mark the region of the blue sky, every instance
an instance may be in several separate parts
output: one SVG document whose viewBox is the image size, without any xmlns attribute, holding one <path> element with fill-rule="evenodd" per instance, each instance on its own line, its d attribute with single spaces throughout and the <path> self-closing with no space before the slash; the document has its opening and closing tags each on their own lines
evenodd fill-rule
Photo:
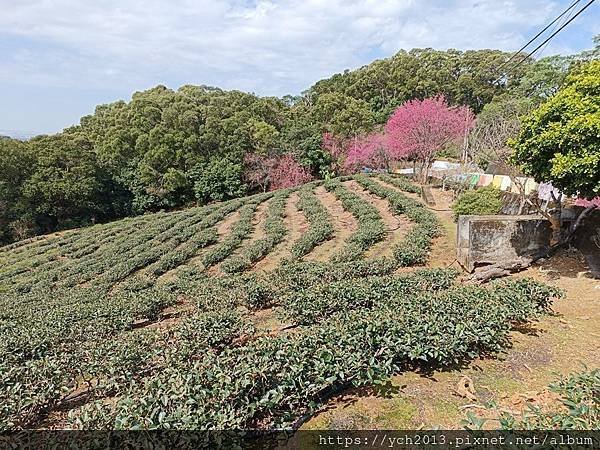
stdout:
<svg viewBox="0 0 600 450">
<path fill-rule="evenodd" d="M 368 63 L 374 59 L 393 55 L 398 50 L 419 47 L 446 49 L 497 48 L 509 51 L 517 49 L 573 1 L 567 0 L 267 0 L 0 0 L 0 134 L 21 135 L 56 132 L 79 121 L 79 117 L 93 112 L 95 105 L 131 97 L 133 92 L 161 84 L 176 88 L 183 84 L 205 84 L 254 92 L 261 95 L 297 94 L 321 78 Z M 600 6 L 600 1 L 589 8 L 544 49 L 543 55 L 573 53 L 591 47 L 593 35 L 600 34 Z"/>
</svg>

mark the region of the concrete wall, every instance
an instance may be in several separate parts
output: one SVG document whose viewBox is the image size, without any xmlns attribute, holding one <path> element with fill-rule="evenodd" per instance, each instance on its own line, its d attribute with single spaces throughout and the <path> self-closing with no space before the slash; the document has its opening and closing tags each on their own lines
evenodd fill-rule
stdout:
<svg viewBox="0 0 600 450">
<path fill-rule="evenodd" d="M 507 261 L 523 256 L 531 256 L 549 248 L 552 231 L 550 225 L 547 220 L 540 216 L 522 215 L 487 215 L 479 216 L 469 215 L 459 217 L 457 237 L 457 259 L 467 270 L 472 271 L 476 266 Z"/>
<path fill-rule="evenodd" d="M 600 278 L 600 209 L 591 214 L 583 223 L 580 229 L 578 229 L 574 238 L 574 245 L 579 249 L 586 259 L 591 273 L 596 278 Z"/>
</svg>

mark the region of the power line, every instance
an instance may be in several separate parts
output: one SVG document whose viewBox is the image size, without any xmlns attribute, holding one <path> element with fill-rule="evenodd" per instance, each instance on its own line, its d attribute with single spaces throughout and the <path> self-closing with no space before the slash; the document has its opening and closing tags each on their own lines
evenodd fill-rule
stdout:
<svg viewBox="0 0 600 450">
<path fill-rule="evenodd" d="M 558 16 L 551 22 L 547 25 L 539 32 L 532 38 L 522 47 L 517 51 L 506 61 L 498 68 L 498 71 L 504 67 L 532 43 L 553 25 L 558 21 L 568 12 L 574 8 L 582 0 L 577 0 L 573 3 Z"/>
<path fill-rule="evenodd" d="M 554 37 L 563 29 L 567 26 L 573 21 L 584 11 L 596 1 L 594 0 L 590 0 L 586 5 L 557 30 L 553 33 L 543 42 L 537 47 L 527 55 L 522 58 L 515 66 L 513 66 L 511 70 L 515 69 L 534 54 Z"/>
<path fill-rule="evenodd" d="M 561 21 L 556 23 L 552 29 L 551 32 L 554 32 L 556 29 L 567 21 L 568 21 L 570 17 L 571 17 L 573 12 L 576 12 L 572 10 L 561 20 Z M 541 53 L 543 53 L 548 45 L 549 42 L 547 42 L 540 50 Z"/>
</svg>

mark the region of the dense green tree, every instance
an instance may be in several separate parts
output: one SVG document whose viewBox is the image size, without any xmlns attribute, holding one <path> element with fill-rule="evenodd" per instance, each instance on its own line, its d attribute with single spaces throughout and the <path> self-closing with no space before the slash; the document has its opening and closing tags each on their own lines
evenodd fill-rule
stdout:
<svg viewBox="0 0 600 450">
<path fill-rule="evenodd" d="M 476 113 L 483 111 L 482 119 L 510 105 L 513 98 L 531 97 L 539 104 L 552 95 L 562 83 L 567 67 L 576 66 L 596 57 L 598 48 L 572 57 L 525 61 L 523 65 L 503 65 L 510 54 L 495 50 L 470 51 L 421 49 L 403 51 L 355 70 L 348 70 L 316 83 L 300 96 L 262 97 L 238 91 L 225 91 L 214 87 L 185 85 L 176 90 L 161 86 L 133 94 L 131 100 L 97 106 L 93 114 L 83 117 L 79 124 L 56 135 L 35 138 L 28 142 L 0 139 L 0 242 L 7 242 L 37 233 L 162 209 L 221 200 L 242 195 L 258 187 L 246 185 L 244 162 L 248 155 L 278 159 L 288 154 L 314 176 L 326 176 L 332 169 L 332 158 L 323 148 L 323 134 L 330 133 L 344 139 L 352 139 L 379 130 L 397 108 L 409 100 L 444 95 L 451 106 L 468 105 Z M 562 159 L 558 166 L 573 173 L 575 166 Z"/>
<path fill-rule="evenodd" d="M 554 186 L 567 194 L 590 198 L 600 195 L 600 61 L 594 61 L 575 68 L 567 78 L 565 84 L 560 91 L 523 120 L 523 127 L 518 139 L 512 142 L 515 150 L 514 162 L 520 165 L 523 171 L 541 182 L 552 182 Z"/>
</svg>

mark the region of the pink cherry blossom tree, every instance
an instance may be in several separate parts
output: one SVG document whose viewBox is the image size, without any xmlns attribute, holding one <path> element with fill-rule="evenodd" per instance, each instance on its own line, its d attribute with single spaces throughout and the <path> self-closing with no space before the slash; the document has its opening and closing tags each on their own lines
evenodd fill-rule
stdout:
<svg viewBox="0 0 600 450">
<path fill-rule="evenodd" d="M 385 127 L 388 148 L 392 157 L 397 160 L 404 159 L 412 159 L 420 163 L 421 181 L 426 182 L 436 152 L 443 149 L 450 144 L 459 142 L 473 125 L 474 115 L 468 107 L 464 106 L 450 107 L 443 95 L 423 100 L 412 100 L 405 103 L 392 114 Z"/>
<path fill-rule="evenodd" d="M 348 148 L 347 155 L 344 162 L 344 168 L 347 173 L 352 173 L 357 171 L 364 167 L 368 167 L 374 169 L 384 169 L 389 170 L 389 166 L 392 158 L 388 149 L 386 136 L 381 133 L 372 133 L 367 135 L 359 136 L 351 140 Z"/>
<path fill-rule="evenodd" d="M 596 197 L 590 200 L 584 199 L 577 199 L 575 203 L 576 206 L 581 206 L 587 208 L 596 208 L 600 209 L 600 197 Z"/>
<path fill-rule="evenodd" d="M 298 163 L 296 159 L 290 153 L 277 157 L 275 163 L 269 172 L 270 190 L 282 189 L 297 186 L 312 180 L 313 178 L 309 170 Z"/>
<path fill-rule="evenodd" d="M 265 193 L 270 183 L 270 174 L 277 163 L 277 159 L 272 156 L 254 153 L 249 153 L 245 155 L 244 162 L 245 167 L 244 170 L 244 178 L 246 182 L 250 184 L 250 186 L 254 188 L 258 187 Z"/>
</svg>

